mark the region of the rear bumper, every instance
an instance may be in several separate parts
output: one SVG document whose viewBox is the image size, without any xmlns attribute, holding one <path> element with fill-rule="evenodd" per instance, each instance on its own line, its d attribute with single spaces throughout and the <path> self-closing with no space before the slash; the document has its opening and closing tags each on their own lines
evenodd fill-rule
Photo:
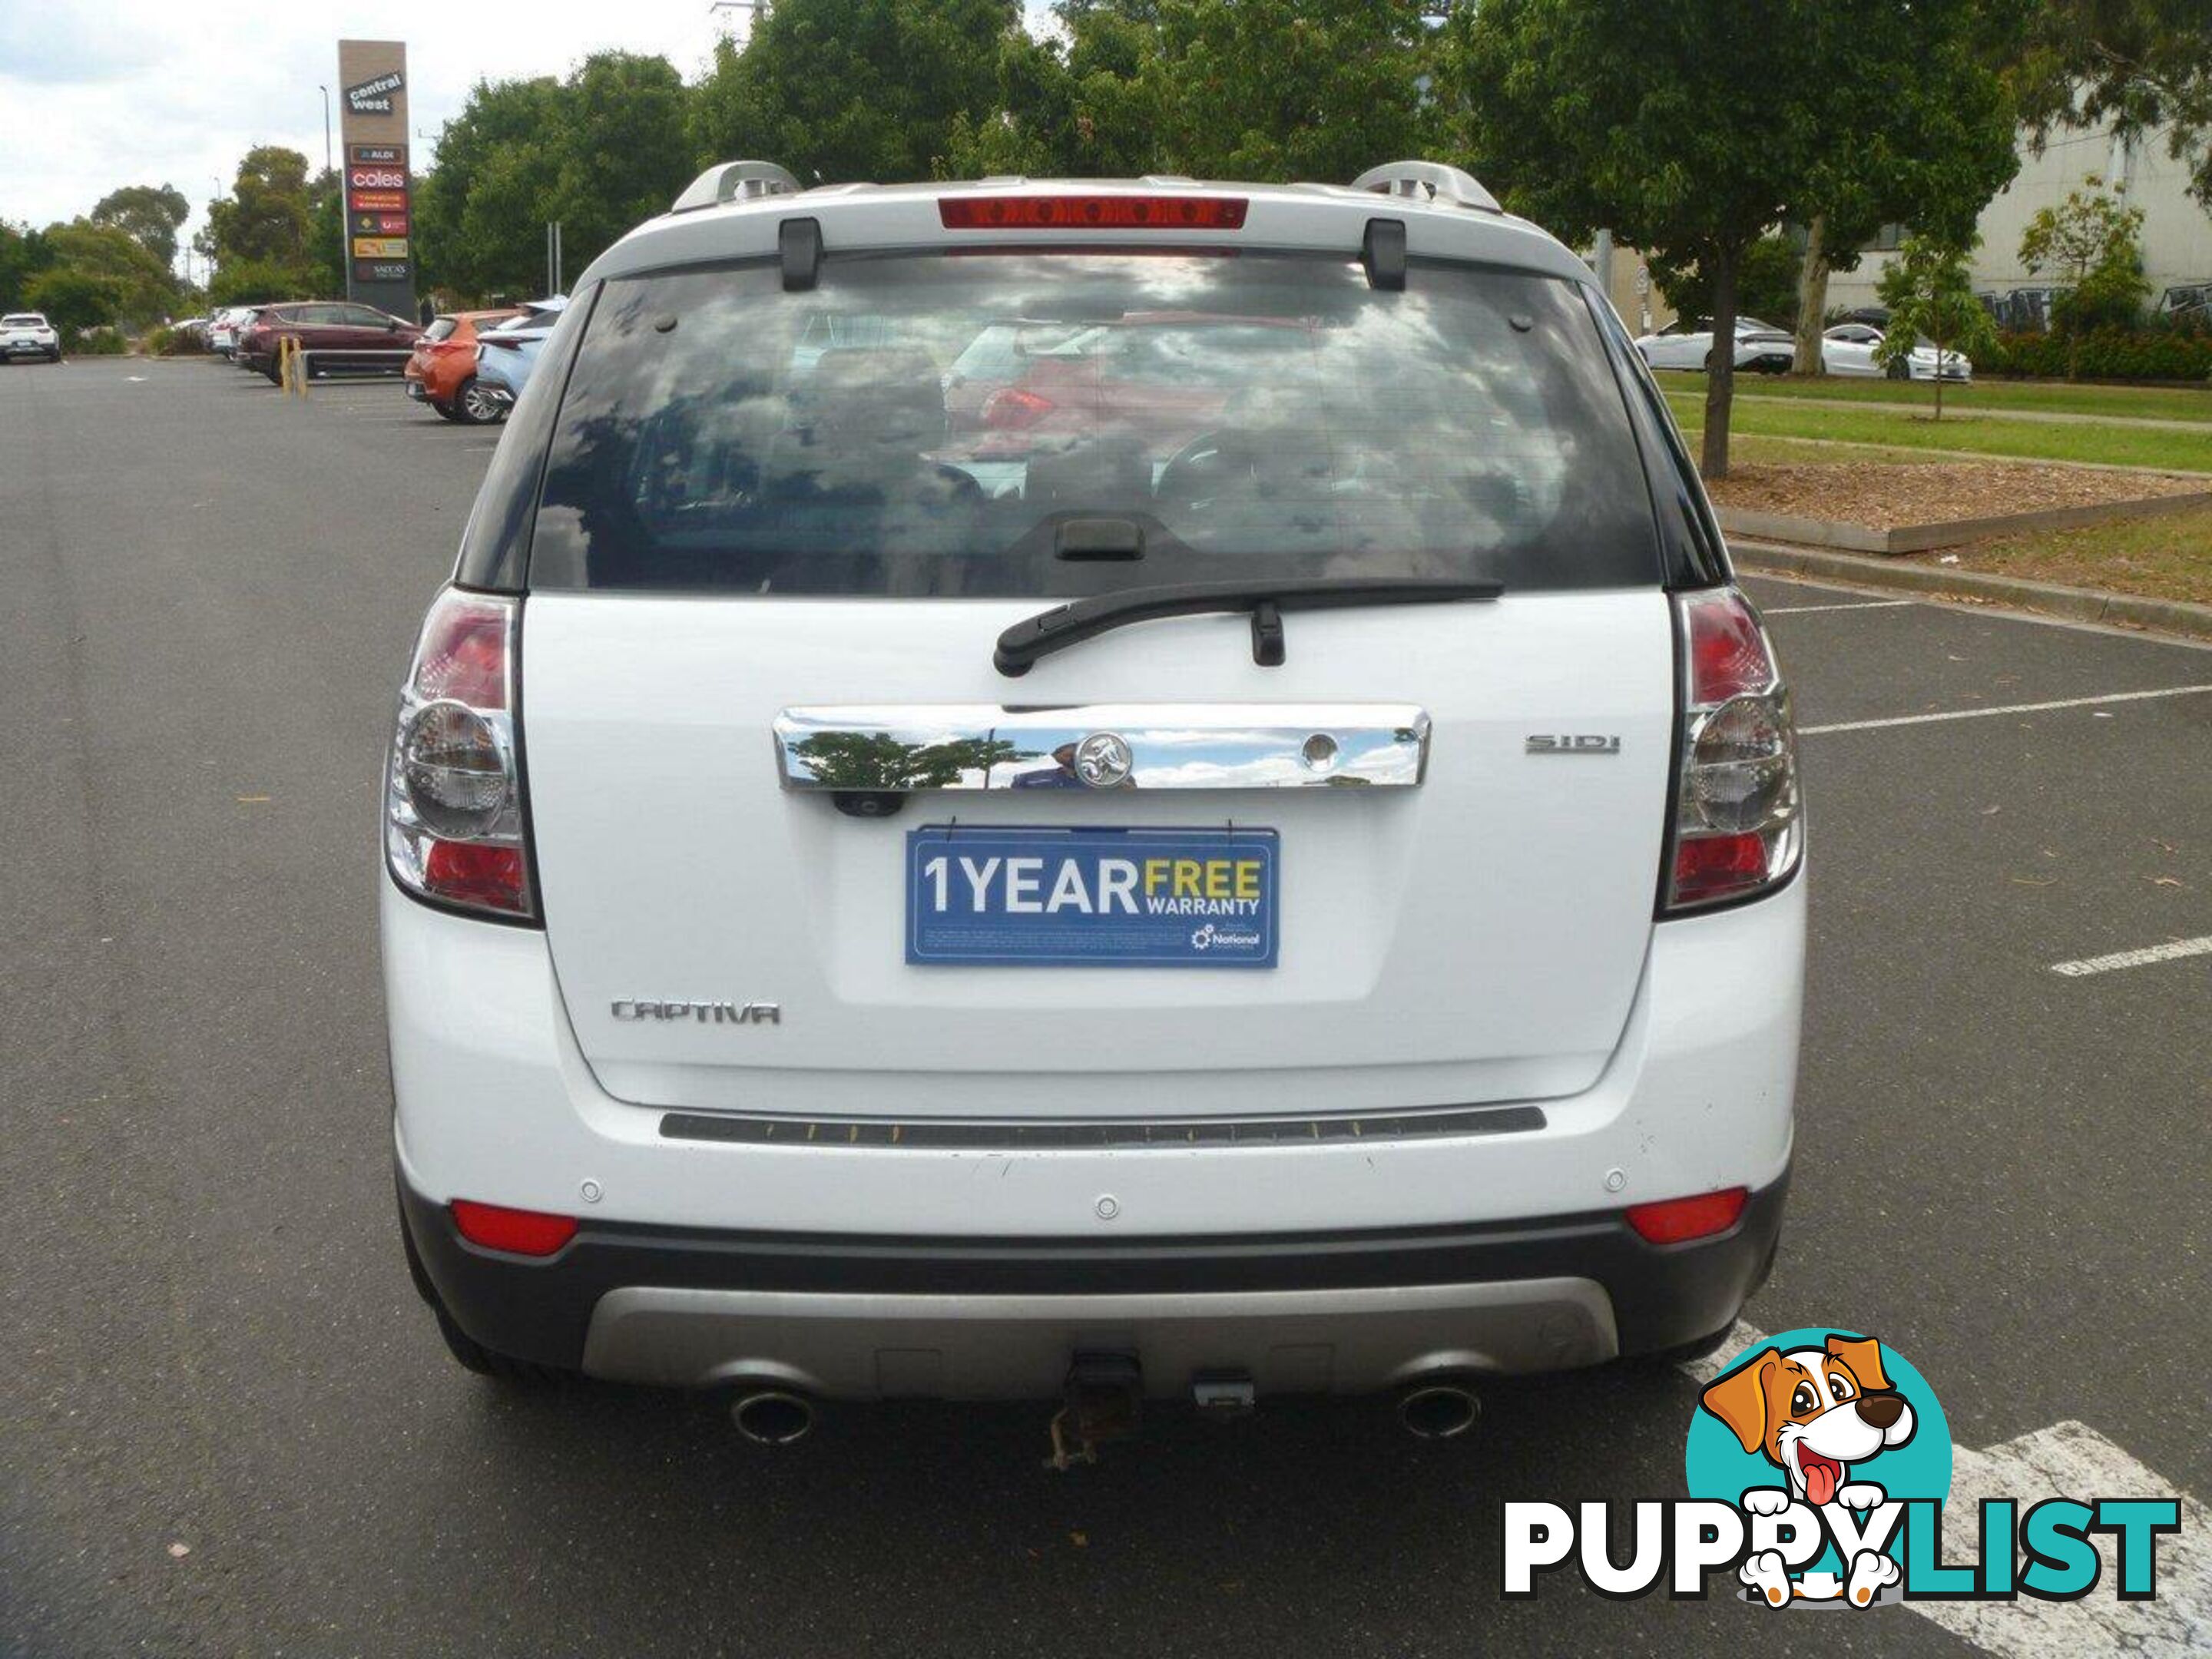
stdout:
<svg viewBox="0 0 2212 1659">
<path fill-rule="evenodd" d="M 1765 1277 L 1778 1237 L 1787 1176 L 1753 1194 L 1736 1226 L 1717 1237 L 1664 1248 L 1644 1243 L 1615 1212 L 1478 1226 L 1228 1238 L 943 1239 L 684 1231 L 587 1223 L 556 1257 L 537 1262 L 484 1251 L 460 1238 L 447 1208 L 400 1182 L 402 1215 L 417 1258 L 448 1313 L 479 1343 L 513 1357 L 628 1382 L 696 1387 L 763 1380 L 830 1397 L 1028 1398 L 1053 1395 L 1079 1352 L 1134 1353 L 1149 1393 L 1179 1395 L 1200 1372 L 1244 1372 L 1261 1393 L 1368 1393 L 1438 1370 L 1510 1375 L 1561 1369 L 1685 1345 L 1726 1326 Z"/>
</svg>

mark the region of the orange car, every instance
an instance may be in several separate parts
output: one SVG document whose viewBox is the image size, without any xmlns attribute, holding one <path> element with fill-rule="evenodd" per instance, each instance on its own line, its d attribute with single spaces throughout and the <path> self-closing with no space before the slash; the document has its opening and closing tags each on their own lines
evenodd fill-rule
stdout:
<svg viewBox="0 0 2212 1659">
<path fill-rule="evenodd" d="M 403 372 L 409 397 L 427 404 L 444 418 L 463 423 L 485 423 L 502 419 L 506 406 L 478 390 L 476 375 L 477 332 L 521 313 L 515 307 L 440 314 L 416 344 Z"/>
</svg>

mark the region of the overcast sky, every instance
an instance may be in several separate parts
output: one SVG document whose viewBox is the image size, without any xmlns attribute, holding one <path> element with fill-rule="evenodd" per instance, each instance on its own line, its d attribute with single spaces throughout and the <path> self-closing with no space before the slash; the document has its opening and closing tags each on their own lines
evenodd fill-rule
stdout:
<svg viewBox="0 0 2212 1659">
<path fill-rule="evenodd" d="M 194 205 L 185 240 L 204 224 L 206 201 L 228 185 L 242 153 L 258 143 L 297 148 L 319 168 L 325 155 L 321 83 L 331 86 L 336 131 L 336 42 L 343 37 L 406 41 L 411 120 L 420 166 L 441 125 L 458 112 L 475 81 L 562 73 L 590 52 L 610 48 L 665 55 L 688 80 L 701 75 L 722 23 L 704 0 L 540 0 L 527 5 L 492 7 L 437 0 L 339 0 L 337 4 L 280 5 L 264 0 L 0 0 L 0 15 L 10 18 L 0 82 L 0 218 L 39 226 L 85 214 L 107 191 L 124 184 L 173 184 Z"/>
</svg>

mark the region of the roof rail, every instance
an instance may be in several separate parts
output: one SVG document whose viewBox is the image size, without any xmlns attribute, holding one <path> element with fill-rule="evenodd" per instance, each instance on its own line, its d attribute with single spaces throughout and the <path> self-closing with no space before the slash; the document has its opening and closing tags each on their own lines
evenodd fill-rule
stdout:
<svg viewBox="0 0 2212 1659">
<path fill-rule="evenodd" d="M 706 170 L 676 199 L 670 211 L 682 213 L 731 203 L 734 200 L 750 200 L 770 196 L 799 193 L 802 186 L 790 172 L 775 163 L 756 160 L 741 160 L 720 163 Z"/>
<path fill-rule="evenodd" d="M 1495 213 L 1503 212 L 1498 201 L 1476 179 L 1465 171 L 1445 164 L 1417 160 L 1401 160 L 1370 168 L 1352 180 L 1351 188 Z"/>
</svg>

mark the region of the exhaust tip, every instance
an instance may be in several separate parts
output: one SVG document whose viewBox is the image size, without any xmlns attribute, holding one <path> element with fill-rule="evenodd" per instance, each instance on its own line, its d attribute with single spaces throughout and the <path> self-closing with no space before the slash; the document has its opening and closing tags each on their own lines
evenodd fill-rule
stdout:
<svg viewBox="0 0 2212 1659">
<path fill-rule="evenodd" d="M 811 1403 L 800 1395 L 781 1390 L 759 1390 L 738 1395 L 731 1406 L 732 1420 L 740 1434 L 757 1445 L 787 1445 L 804 1438 L 813 1428 L 816 1413 Z"/>
<path fill-rule="evenodd" d="M 1414 1384 L 1401 1395 L 1397 1413 L 1402 1427 L 1417 1437 L 1432 1441 L 1462 1437 L 1474 1426 L 1480 1414 L 1480 1401 L 1472 1389 L 1459 1382 L 1442 1381 Z"/>
</svg>

